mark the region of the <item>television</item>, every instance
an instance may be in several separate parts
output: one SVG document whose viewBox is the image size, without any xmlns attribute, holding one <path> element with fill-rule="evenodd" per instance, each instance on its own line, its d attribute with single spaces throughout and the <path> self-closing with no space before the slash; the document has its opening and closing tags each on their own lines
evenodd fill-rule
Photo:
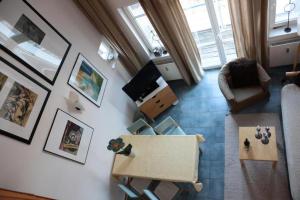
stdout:
<svg viewBox="0 0 300 200">
<path fill-rule="evenodd" d="M 133 101 L 137 101 L 137 100 L 141 101 L 145 97 L 157 88 L 159 87 L 159 86 L 156 81 L 161 75 L 161 74 L 157 68 L 153 61 L 149 61 L 133 78 L 133 79 L 128 82 L 122 89 Z"/>
</svg>

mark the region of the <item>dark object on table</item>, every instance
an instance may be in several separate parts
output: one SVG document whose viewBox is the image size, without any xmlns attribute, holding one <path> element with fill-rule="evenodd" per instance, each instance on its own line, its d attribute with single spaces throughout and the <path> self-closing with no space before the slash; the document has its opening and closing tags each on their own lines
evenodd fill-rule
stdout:
<svg viewBox="0 0 300 200">
<path fill-rule="evenodd" d="M 258 139 L 261 139 L 262 137 L 262 135 L 260 131 L 261 131 L 261 128 L 258 126 L 257 125 L 255 137 Z"/>
<path fill-rule="evenodd" d="M 133 145 L 129 144 L 124 148 L 125 149 L 115 154 L 121 154 L 127 156 L 129 156 L 131 152 L 132 146 Z"/>
<path fill-rule="evenodd" d="M 271 136 L 270 128 L 268 127 L 265 128 L 268 138 L 272 137 Z"/>
<path fill-rule="evenodd" d="M 250 147 L 250 142 L 247 137 L 244 142 L 244 144 L 247 151 Z"/>
<path fill-rule="evenodd" d="M 289 3 L 285 6 L 284 11 L 285 12 L 289 13 L 288 14 L 287 27 L 283 30 L 288 33 L 289 32 L 291 32 L 291 29 L 289 25 L 290 23 L 290 13 L 294 10 L 296 6 L 295 3 L 292 3 L 291 0 L 289 0 Z"/>
<path fill-rule="evenodd" d="M 261 140 L 263 144 L 268 144 L 269 143 L 269 139 L 267 133 L 264 133 L 263 136 L 262 140 Z"/>
<path fill-rule="evenodd" d="M 232 83 L 233 88 L 238 88 L 250 86 L 258 86 L 260 83 L 257 68 L 257 63 L 255 60 L 245 59 L 247 58 L 243 58 L 235 60 L 229 63 L 229 69 L 231 77 Z"/>
</svg>

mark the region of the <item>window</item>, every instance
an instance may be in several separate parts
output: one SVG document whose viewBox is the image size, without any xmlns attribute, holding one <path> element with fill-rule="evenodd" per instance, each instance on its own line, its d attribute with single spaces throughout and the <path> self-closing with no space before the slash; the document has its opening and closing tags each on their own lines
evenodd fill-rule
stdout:
<svg viewBox="0 0 300 200">
<path fill-rule="evenodd" d="M 196 43 L 199 50 L 203 68 L 210 68 L 219 67 L 229 61 L 237 57 L 236 52 L 231 25 L 231 22 L 227 0 L 179 0 L 182 6 L 184 11 L 192 33 Z"/>
<path fill-rule="evenodd" d="M 288 20 L 288 13 L 284 11 L 286 7 L 289 2 L 294 3 L 296 3 L 296 0 L 270 0 L 270 27 L 273 28 L 274 28 L 286 25 L 286 23 Z M 300 9 L 298 7 L 294 7 L 296 8 L 290 13 L 290 22 L 295 24 L 297 16 L 299 12 L 296 11 Z"/>
<path fill-rule="evenodd" d="M 150 54 L 154 54 L 153 53 L 157 56 L 159 56 L 157 53 L 156 55 L 157 51 L 160 55 L 165 54 L 166 54 L 165 49 L 155 30 L 145 13 L 143 9 L 139 3 L 135 3 L 135 4 L 129 6 L 125 8 L 124 9 L 126 15 L 130 21 L 138 35 L 144 44 L 147 48 Z"/>
</svg>

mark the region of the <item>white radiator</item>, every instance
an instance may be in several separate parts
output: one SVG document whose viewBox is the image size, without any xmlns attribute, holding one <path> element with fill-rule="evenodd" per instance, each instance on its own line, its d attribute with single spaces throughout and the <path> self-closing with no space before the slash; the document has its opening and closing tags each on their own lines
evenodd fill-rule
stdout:
<svg viewBox="0 0 300 200">
<path fill-rule="evenodd" d="M 157 64 L 157 67 L 159 71 L 160 71 L 164 79 L 167 81 L 182 79 L 182 77 L 175 63 L 173 62 L 169 62 L 171 63 Z"/>
<path fill-rule="evenodd" d="M 270 45 L 270 65 L 271 67 L 287 65 L 293 64 L 294 60 L 295 52 L 296 54 L 297 47 L 300 43 L 300 40 L 295 40 L 291 41 L 287 41 L 274 43 Z M 299 63 L 300 61 L 300 57 L 298 61 Z"/>
</svg>

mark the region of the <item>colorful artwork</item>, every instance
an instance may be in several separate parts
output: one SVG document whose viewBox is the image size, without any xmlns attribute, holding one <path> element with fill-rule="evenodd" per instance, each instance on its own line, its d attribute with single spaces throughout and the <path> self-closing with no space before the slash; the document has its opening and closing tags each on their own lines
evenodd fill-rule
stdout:
<svg viewBox="0 0 300 200">
<path fill-rule="evenodd" d="M 96 101 L 98 100 L 99 95 L 101 88 L 103 80 L 103 79 L 94 69 L 89 66 L 86 62 L 82 61 L 80 68 L 76 77 L 76 84 L 85 94 L 89 96 Z"/>
<path fill-rule="evenodd" d="M 6 81 L 8 77 L 0 72 L 0 92 L 2 90 L 3 86 L 4 86 Z"/>
<path fill-rule="evenodd" d="M 59 149 L 60 149 L 66 152 L 70 153 L 74 155 L 77 155 L 83 131 L 83 128 L 72 122 L 68 120 L 64 132 L 60 145 Z"/>
<path fill-rule="evenodd" d="M 16 82 L 15 81 L 9 93 L 0 110 L 0 117 L 19 125 L 25 127 L 30 115 L 36 101 L 38 95 L 27 88 L 23 86 Z"/>
</svg>

